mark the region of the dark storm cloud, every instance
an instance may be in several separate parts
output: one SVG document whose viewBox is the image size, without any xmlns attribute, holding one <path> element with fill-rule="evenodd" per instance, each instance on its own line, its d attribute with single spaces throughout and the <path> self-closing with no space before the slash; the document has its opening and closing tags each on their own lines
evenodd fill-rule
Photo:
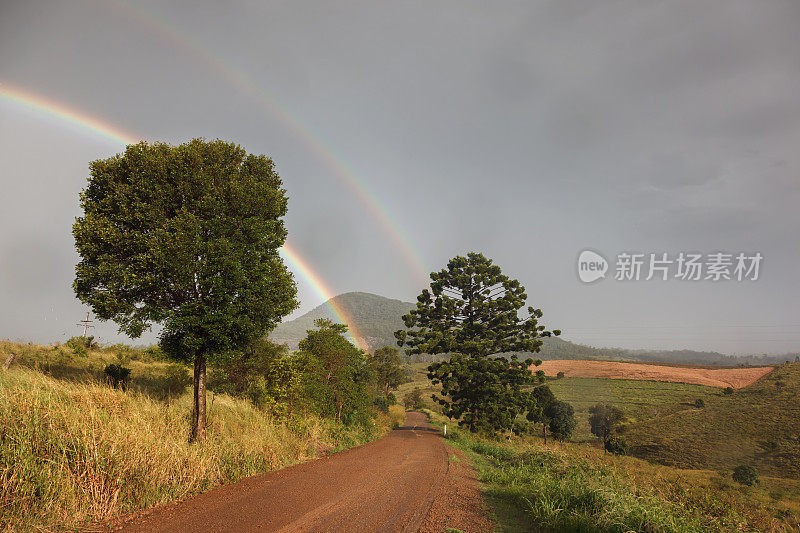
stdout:
<svg viewBox="0 0 800 533">
<path fill-rule="evenodd" d="M 264 92 L 370 189 L 365 194 L 407 234 L 430 270 L 441 268 L 453 254 L 483 249 L 523 281 L 552 324 L 560 327 L 739 324 L 743 307 L 772 324 L 798 324 L 797 306 L 785 296 L 796 284 L 800 154 L 800 66 L 798 62 L 800 6 L 797 2 L 633 2 L 442 3 L 152 2 L 86 2 L 69 3 L 7 2 L 0 5 L 0 79 L 85 110 L 133 133 L 174 143 L 198 136 L 227 138 L 274 158 L 290 196 L 289 235 L 335 291 L 362 289 L 412 301 L 421 288 L 402 250 L 313 145 L 241 87 L 241 79 Z M 4 190 L 15 198 L 0 212 L 0 250 L 17 258 L 4 257 L 0 293 L 19 313 L 2 313 L 2 336 L 53 340 L 82 313 L 65 277 L 53 272 L 72 272 L 70 227 L 89 160 L 114 154 L 120 147 L 57 121 L 0 101 L 0 168 Z M 610 255 L 626 248 L 657 252 L 684 249 L 762 251 L 770 272 L 753 287 L 698 288 L 678 284 L 580 285 L 574 274 L 574 257 L 587 246 Z M 746 344 L 691 336 L 691 347 L 735 352 L 795 350 L 798 343 L 753 339 Z M 641 328 L 636 338 L 573 337 L 594 344 L 643 345 Z M 307 286 L 300 283 L 304 311 L 320 302 Z M 30 249 L 18 249 L 17 227 L 29 228 Z M 52 244 L 54 269 L 37 271 Z M 37 277 L 58 280 L 45 291 L 32 282 Z M 650 343 L 686 347 L 687 339 Z M 107 324 L 101 332 L 111 339 L 115 328 Z M 41 309 L 54 309 L 44 321 Z"/>
</svg>

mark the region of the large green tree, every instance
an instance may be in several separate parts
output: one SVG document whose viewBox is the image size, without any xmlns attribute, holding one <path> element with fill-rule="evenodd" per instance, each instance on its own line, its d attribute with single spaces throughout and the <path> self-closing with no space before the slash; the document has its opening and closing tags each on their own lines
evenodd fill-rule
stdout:
<svg viewBox="0 0 800 533">
<path fill-rule="evenodd" d="M 366 360 L 363 352 L 346 339 L 347 326 L 334 323 L 327 319 L 319 319 L 314 321 L 317 329 L 308 331 L 306 337 L 299 342 L 298 361 L 303 377 L 306 396 L 311 402 L 314 408 L 323 416 L 330 417 L 347 424 L 360 420 L 365 420 L 370 400 L 368 388 L 374 381 L 374 375 Z"/>
<path fill-rule="evenodd" d="M 297 307 L 295 282 L 277 252 L 287 236 L 283 221 L 287 208 L 287 197 L 271 158 L 250 154 L 234 143 L 196 139 L 177 147 L 162 143 L 128 145 L 124 154 L 92 162 L 87 186 L 80 196 L 84 214 L 75 221 L 73 232 L 80 261 L 76 267 L 75 292 L 103 320 L 114 320 L 123 333 L 136 338 L 155 323 L 161 325 L 160 344 L 169 357 L 194 364 L 194 398 L 192 420 L 192 439 L 203 440 L 206 426 L 206 363 L 227 361 L 274 327 L 286 315 Z"/>
<path fill-rule="evenodd" d="M 428 376 L 434 384 L 442 384 L 442 398 L 436 398 L 444 407 L 445 414 L 460 421 L 472 430 L 496 430 L 510 426 L 516 416 L 525 412 L 531 405 L 531 397 L 524 387 L 537 382 L 529 367 L 542 363 L 531 358 L 520 362 L 515 354 L 508 359 L 501 354 L 517 352 L 534 353 L 540 351 L 543 337 L 561 334 L 558 330 L 548 331 L 539 321 L 542 311 L 529 306 L 522 317 L 519 312 L 526 306 L 527 295 L 523 286 L 516 280 L 504 275 L 498 266 L 481 254 L 471 253 L 465 257 L 459 256 L 450 260 L 446 268 L 431 274 L 430 289 L 424 289 L 417 299 L 417 306 L 403 317 L 406 329 L 395 332 L 399 347 L 406 346 L 409 354 L 451 354 L 451 360 L 430 364 Z"/>
</svg>

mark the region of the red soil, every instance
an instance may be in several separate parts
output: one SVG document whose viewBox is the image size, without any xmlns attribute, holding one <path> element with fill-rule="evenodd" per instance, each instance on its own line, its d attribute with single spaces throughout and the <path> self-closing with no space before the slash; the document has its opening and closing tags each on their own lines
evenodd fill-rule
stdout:
<svg viewBox="0 0 800 533">
<path fill-rule="evenodd" d="M 627 379 L 674 382 L 704 385 L 723 388 L 729 386 L 736 389 L 750 385 L 771 371 L 774 367 L 734 368 L 715 369 L 695 367 L 670 366 L 647 363 L 636 363 L 582 360 L 552 360 L 543 362 L 541 366 L 531 368 L 535 371 L 543 370 L 547 376 L 556 376 L 558 372 L 564 372 L 566 377 L 579 377 L 613 379 Z"/>
</svg>

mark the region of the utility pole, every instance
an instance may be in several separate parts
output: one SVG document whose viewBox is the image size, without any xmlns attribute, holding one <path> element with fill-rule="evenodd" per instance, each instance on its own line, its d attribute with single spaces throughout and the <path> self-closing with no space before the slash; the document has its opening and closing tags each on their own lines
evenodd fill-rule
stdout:
<svg viewBox="0 0 800 533">
<path fill-rule="evenodd" d="M 82 335 L 85 339 L 87 336 L 87 329 L 95 327 L 96 326 L 90 325 L 94 322 L 90 320 L 89 319 L 90 313 L 88 310 L 87 313 L 86 318 L 78 323 L 77 325 L 83 327 L 83 335 Z"/>
</svg>

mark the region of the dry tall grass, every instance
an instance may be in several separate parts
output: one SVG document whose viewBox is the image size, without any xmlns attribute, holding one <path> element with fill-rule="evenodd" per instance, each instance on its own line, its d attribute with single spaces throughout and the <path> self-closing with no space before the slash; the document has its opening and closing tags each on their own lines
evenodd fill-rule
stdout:
<svg viewBox="0 0 800 533">
<path fill-rule="evenodd" d="M 5 530 L 70 529 L 94 522 L 104 521 L 144 508 L 185 497 L 218 484 L 235 481 L 243 477 L 281 467 L 373 439 L 392 423 L 390 417 L 382 417 L 375 426 L 348 428 L 307 414 L 281 423 L 244 401 L 216 394 L 211 404 L 208 440 L 201 445 L 188 444 L 188 415 L 190 408 L 188 395 L 168 404 L 137 392 L 123 392 L 95 382 L 58 381 L 32 369 L 20 367 L 0 374 L 0 528 Z"/>
</svg>

